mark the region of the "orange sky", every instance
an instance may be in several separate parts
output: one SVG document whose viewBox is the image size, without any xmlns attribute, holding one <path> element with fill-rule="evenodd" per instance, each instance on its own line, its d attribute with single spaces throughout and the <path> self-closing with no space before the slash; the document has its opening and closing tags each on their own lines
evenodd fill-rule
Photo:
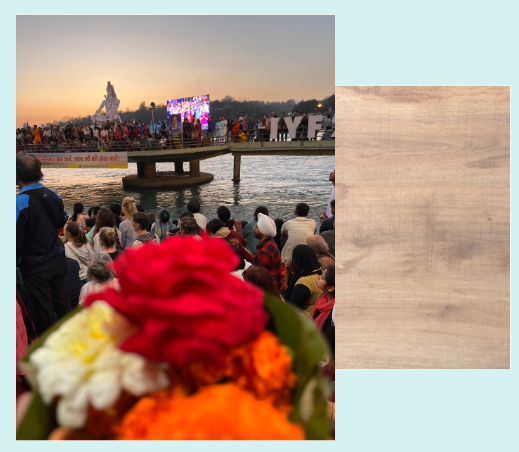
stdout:
<svg viewBox="0 0 519 452">
<path fill-rule="evenodd" d="M 168 99 L 207 94 L 214 100 L 228 95 L 256 100 L 319 99 L 334 93 L 335 75 L 334 16 L 17 16 L 17 128 L 27 121 L 32 125 L 60 120 L 68 116 L 93 115 L 106 95 L 106 81 L 111 80 L 120 101 L 120 111 L 136 109 L 141 101 L 163 104 Z"/>
</svg>

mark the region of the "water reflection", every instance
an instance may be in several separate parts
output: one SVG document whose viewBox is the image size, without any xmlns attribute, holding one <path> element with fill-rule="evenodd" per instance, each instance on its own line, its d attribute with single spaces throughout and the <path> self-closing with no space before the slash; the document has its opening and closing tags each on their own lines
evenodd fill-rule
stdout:
<svg viewBox="0 0 519 452">
<path fill-rule="evenodd" d="M 215 217 L 217 206 L 226 205 L 231 211 L 234 218 L 251 220 L 256 207 L 261 204 L 268 206 L 272 218 L 292 219 L 296 202 L 307 202 L 311 208 L 309 216 L 317 221 L 320 213 L 326 210 L 332 184 L 328 180 L 329 172 L 335 167 L 335 158 L 331 156 L 296 157 L 280 156 L 246 156 L 241 159 L 241 180 L 238 184 L 232 181 L 233 167 L 233 159 L 232 154 L 202 161 L 200 165 L 202 171 L 214 174 L 214 180 L 207 184 L 183 188 L 169 189 L 123 187 L 121 180 L 123 176 L 136 173 L 136 164 L 129 164 L 129 169 L 44 169 L 44 184 L 59 193 L 63 200 L 67 211 L 71 211 L 74 203 L 80 201 L 87 207 L 94 205 L 108 206 L 112 202 L 121 202 L 125 196 L 132 196 L 149 211 L 158 212 L 166 207 L 176 219 L 185 209 L 186 204 L 192 199 L 199 200 L 203 214 L 211 218 Z M 157 171 L 174 171 L 174 163 L 157 164 Z"/>
</svg>

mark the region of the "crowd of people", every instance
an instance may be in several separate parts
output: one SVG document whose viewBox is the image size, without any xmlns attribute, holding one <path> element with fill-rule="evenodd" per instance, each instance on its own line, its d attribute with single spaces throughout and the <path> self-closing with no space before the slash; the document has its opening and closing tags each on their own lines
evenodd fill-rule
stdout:
<svg viewBox="0 0 519 452">
<path fill-rule="evenodd" d="M 197 147 L 218 144 L 224 140 L 237 142 L 256 141 L 271 141 L 271 120 L 279 116 L 273 111 L 271 118 L 266 114 L 257 119 L 242 112 L 239 118 L 229 120 L 224 116 L 215 117 L 209 116 L 207 129 L 203 130 L 199 119 L 195 117 L 191 123 L 185 117 L 182 127 L 181 136 L 170 127 L 167 120 L 161 120 L 154 122 L 137 121 L 133 120 L 115 124 L 108 122 L 101 124 L 69 124 L 63 127 L 58 125 L 36 126 L 16 129 L 17 151 L 44 149 L 56 152 L 79 151 L 90 151 L 145 150 L 151 148 L 174 149 L 180 147 Z M 293 115 L 281 114 L 277 126 L 276 141 L 297 140 L 332 139 L 334 128 L 334 118 L 331 113 L 326 114 L 321 124 L 321 131 L 312 137 L 307 136 L 309 114 L 300 114 L 296 111 Z M 298 116 L 303 116 L 297 129 L 295 137 L 289 137 L 287 122 Z M 317 107 L 313 115 L 321 114 Z"/>
<path fill-rule="evenodd" d="M 108 206 L 93 206 L 88 209 L 80 202 L 75 204 L 71 213 L 67 216 L 60 195 L 43 185 L 40 161 L 30 154 L 18 154 L 16 160 L 16 181 L 20 190 L 16 199 L 17 301 L 17 357 L 23 355 L 23 348 L 77 306 L 82 304 L 87 295 L 97 292 L 108 285 L 118 288 L 117 276 L 109 265 L 129 248 L 142 246 L 150 242 L 159 244 L 176 236 L 200 237 L 203 233 L 215 240 L 224 240 L 240 258 L 233 275 L 259 287 L 266 293 L 277 297 L 301 310 L 313 320 L 328 342 L 333 356 L 335 348 L 335 210 L 334 189 L 331 194 L 327 212 L 322 214 L 319 229 L 317 222 L 308 217 L 310 208 L 306 203 L 296 203 L 293 220 L 271 219 L 268 206 L 259 205 L 250 221 L 233 218 L 230 209 L 221 205 L 210 218 L 201 214 L 201 206 L 197 200 L 190 200 L 179 219 L 173 219 L 166 208 L 158 213 L 148 212 L 130 196 Z M 27 384 L 17 368 L 17 379 L 22 387 Z M 329 175 L 334 187 L 335 171 Z M 25 343 L 22 337 L 25 330 Z"/>
</svg>

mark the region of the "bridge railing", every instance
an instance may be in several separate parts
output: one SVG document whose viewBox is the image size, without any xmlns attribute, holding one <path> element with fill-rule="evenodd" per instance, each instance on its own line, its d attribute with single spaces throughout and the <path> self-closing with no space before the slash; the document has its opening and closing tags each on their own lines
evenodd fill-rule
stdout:
<svg viewBox="0 0 519 452">
<path fill-rule="evenodd" d="M 160 139 L 154 138 L 144 138 L 137 140 L 108 141 L 92 139 L 80 141 L 66 142 L 47 141 L 40 144 L 25 144 L 17 140 L 16 148 L 17 152 L 32 153 L 77 152 L 93 152 L 100 151 L 125 152 L 154 151 L 161 150 L 184 149 L 226 145 L 239 143 L 258 142 L 263 146 L 266 142 L 277 141 L 286 141 L 295 146 L 302 145 L 304 141 L 325 140 L 334 140 L 333 129 L 324 130 L 322 129 L 315 132 L 314 136 L 308 137 L 308 129 L 304 127 L 299 127 L 294 137 L 290 137 L 287 131 L 278 131 L 275 141 L 270 139 L 270 132 L 264 128 L 249 130 L 241 130 L 231 131 L 223 136 L 218 136 L 214 133 L 205 135 L 199 138 L 190 133 L 175 134 Z"/>
</svg>

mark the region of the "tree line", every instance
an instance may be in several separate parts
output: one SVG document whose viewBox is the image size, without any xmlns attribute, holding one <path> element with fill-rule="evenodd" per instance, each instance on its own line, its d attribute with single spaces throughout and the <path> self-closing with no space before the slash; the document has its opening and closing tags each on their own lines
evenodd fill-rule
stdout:
<svg viewBox="0 0 519 452">
<path fill-rule="evenodd" d="M 210 103 L 210 113 L 215 120 L 220 116 L 224 116 L 228 119 L 238 118 L 244 111 L 248 117 L 252 116 L 256 119 L 266 114 L 270 117 L 272 112 L 276 112 L 280 116 L 282 112 L 289 113 L 296 111 L 300 113 L 312 113 L 316 107 L 321 103 L 321 110 L 324 114 L 330 109 L 335 112 L 335 95 L 333 94 L 323 99 L 319 100 L 314 99 L 297 101 L 293 98 L 286 101 L 266 101 L 237 99 L 229 95 L 219 100 L 212 100 Z M 118 112 L 123 121 L 133 120 L 148 122 L 152 121 L 152 111 L 147 103 L 143 101 L 136 110 L 127 110 Z M 46 124 L 46 126 L 57 125 L 64 126 L 70 123 L 91 123 L 90 116 L 79 116 L 75 117 L 66 117 L 61 120 Z M 167 106 L 164 104 L 159 104 L 153 112 L 153 117 L 155 121 L 167 118 Z"/>
</svg>

